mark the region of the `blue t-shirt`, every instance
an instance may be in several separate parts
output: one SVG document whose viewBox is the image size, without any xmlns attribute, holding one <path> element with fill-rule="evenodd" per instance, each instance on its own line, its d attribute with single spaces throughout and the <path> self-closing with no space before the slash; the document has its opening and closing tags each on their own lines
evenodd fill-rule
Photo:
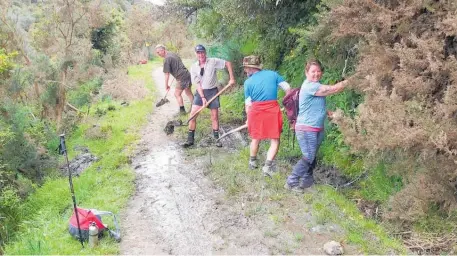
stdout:
<svg viewBox="0 0 457 256">
<path fill-rule="evenodd" d="M 286 80 L 276 72 L 269 70 L 262 70 L 255 73 L 247 79 L 244 83 L 244 90 L 246 99 L 250 97 L 253 102 L 260 101 L 277 100 L 278 90 L 278 84 Z"/>
<path fill-rule="evenodd" d="M 315 94 L 318 90 L 321 85 L 319 82 L 312 82 L 305 80 L 301 87 L 299 98 L 299 111 L 297 121 L 297 125 L 304 125 L 313 127 L 318 128 L 323 128 L 326 115 L 326 96 L 315 96 Z"/>
</svg>

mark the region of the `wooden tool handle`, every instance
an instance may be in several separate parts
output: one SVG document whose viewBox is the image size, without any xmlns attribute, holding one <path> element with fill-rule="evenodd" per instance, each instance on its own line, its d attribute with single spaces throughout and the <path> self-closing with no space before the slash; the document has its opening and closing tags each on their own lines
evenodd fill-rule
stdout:
<svg viewBox="0 0 457 256">
<path fill-rule="evenodd" d="M 228 89 L 231 85 L 227 85 L 222 89 L 214 96 L 203 106 L 199 109 L 187 120 L 187 124 L 193 119 L 205 108 L 221 94 Z"/>
<path fill-rule="evenodd" d="M 228 132 L 224 134 L 219 138 L 216 140 L 218 141 L 227 136 L 231 134 L 246 128 L 249 126 L 246 124 L 245 124 L 241 126 L 232 130 L 231 130 Z"/>
</svg>

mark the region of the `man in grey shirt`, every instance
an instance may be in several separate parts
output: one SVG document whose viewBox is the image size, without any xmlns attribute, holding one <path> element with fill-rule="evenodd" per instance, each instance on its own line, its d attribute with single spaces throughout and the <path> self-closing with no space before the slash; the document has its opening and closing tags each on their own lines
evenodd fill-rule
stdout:
<svg viewBox="0 0 457 256">
<path fill-rule="evenodd" d="M 191 85 L 192 85 L 190 73 L 184 65 L 182 61 L 179 56 L 174 53 L 167 51 L 164 45 L 160 44 L 156 46 L 156 54 L 163 58 L 164 58 L 163 71 L 165 75 L 165 87 L 167 91 L 170 90 L 169 79 L 170 74 L 175 78 L 178 84 L 175 88 L 174 96 L 175 96 L 180 107 L 180 113 L 186 113 L 182 96 L 181 97 L 183 90 L 188 97 L 190 102 L 192 103 L 194 99 L 191 89 Z"/>
<path fill-rule="evenodd" d="M 195 95 L 191 111 L 191 116 L 202 107 L 206 105 L 208 100 L 212 98 L 218 93 L 217 82 L 217 70 L 221 70 L 227 68 L 229 75 L 229 85 L 235 84 L 235 81 L 231 62 L 217 58 L 207 58 L 206 53 L 206 48 L 202 45 L 196 45 L 195 50 L 198 60 L 198 61 L 191 66 L 191 75 L 192 83 L 197 86 Z M 219 97 L 212 102 L 207 106 L 211 111 L 211 117 L 213 133 L 215 139 L 219 139 L 219 127 L 218 112 L 220 106 Z M 185 147 L 191 147 L 194 143 L 194 137 L 196 126 L 196 118 L 193 118 L 189 123 L 188 140 L 182 145 Z M 220 147 L 223 145 L 217 141 L 216 146 Z"/>
</svg>

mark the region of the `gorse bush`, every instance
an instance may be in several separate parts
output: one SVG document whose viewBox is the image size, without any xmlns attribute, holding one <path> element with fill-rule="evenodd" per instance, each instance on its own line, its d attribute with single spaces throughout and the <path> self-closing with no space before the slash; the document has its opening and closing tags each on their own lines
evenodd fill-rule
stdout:
<svg viewBox="0 0 457 256">
<path fill-rule="evenodd" d="M 14 57 L 17 56 L 17 52 L 8 53 L 4 51 L 6 50 L 2 48 L 0 48 L 0 78 L 4 79 L 9 77 L 10 76 L 9 72 L 13 69 L 15 65 L 14 62 Z"/>
<path fill-rule="evenodd" d="M 457 153 L 457 133 L 455 133 L 457 103 L 457 65 L 454 46 L 448 42 L 453 41 L 456 35 L 455 25 L 457 20 L 449 15 L 457 10 L 457 6 L 449 1 L 437 2 L 411 1 L 407 4 L 390 2 L 371 3 L 364 1 L 346 1 L 342 5 L 334 7 L 330 14 L 333 18 L 328 22 L 333 25 L 332 35 L 339 38 L 357 35 L 360 39 L 360 62 L 356 68 L 356 75 L 351 82 L 352 87 L 364 95 L 364 102 L 358 106 L 357 113 L 353 118 L 347 115 L 338 122 L 348 144 L 355 150 L 375 153 L 386 152 L 401 149 L 409 153 L 401 153 L 401 161 L 408 161 L 407 158 L 415 159 L 417 164 L 407 169 L 389 171 L 399 173 L 406 181 L 404 189 L 393 197 L 390 210 L 384 217 L 412 221 L 427 214 L 429 203 L 437 203 L 445 213 L 456 209 L 457 205 L 454 195 L 457 165 L 454 160 Z M 366 15 L 360 16 L 360 11 Z M 352 22 L 340 22 L 344 20 Z"/>
</svg>

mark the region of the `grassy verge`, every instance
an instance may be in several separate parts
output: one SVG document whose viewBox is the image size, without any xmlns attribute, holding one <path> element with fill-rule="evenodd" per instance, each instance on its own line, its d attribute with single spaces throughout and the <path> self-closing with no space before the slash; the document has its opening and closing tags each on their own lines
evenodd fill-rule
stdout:
<svg viewBox="0 0 457 256">
<path fill-rule="evenodd" d="M 142 100 L 134 102 L 125 107 L 115 102 L 101 102 L 95 107 L 99 109 L 107 109 L 106 115 L 97 118 L 96 114 L 87 118 L 85 123 L 81 124 L 77 130 L 66 139 L 70 157 L 75 155 L 74 146 L 85 146 L 100 160 L 88 167 L 79 177 L 74 177 L 73 181 L 78 207 L 89 208 L 110 211 L 116 214 L 126 205 L 128 199 L 134 190 L 134 173 L 128 164 L 128 159 L 141 126 L 147 121 L 146 117 L 153 109 L 153 99 L 152 94 Z M 19 233 L 15 235 L 15 240 L 5 247 L 5 254 L 115 254 L 119 252 L 119 245 L 108 237 L 101 239 L 99 246 L 93 249 L 86 247 L 82 248 L 78 241 L 72 238 L 68 232 L 68 221 L 73 211 L 68 179 L 64 177 L 49 180 L 32 195 L 23 206 Z M 153 89 L 151 71 L 158 63 L 152 63 L 145 65 L 129 67 L 129 75 L 131 79 L 139 79 L 144 81 L 148 89 Z M 95 125 L 100 127 L 100 136 L 89 136 L 88 130 Z M 111 218 L 106 217 L 103 221 L 112 227 Z"/>
<path fill-rule="evenodd" d="M 336 224 L 344 229 L 345 235 L 342 239 L 348 243 L 359 247 L 364 254 L 397 254 L 406 252 L 401 242 L 389 236 L 387 232 L 373 220 L 364 218 L 353 202 L 329 186 L 321 185 L 314 186 L 317 191 L 311 191 L 299 197 L 297 202 L 297 197 L 283 188 L 287 175 L 291 169 L 290 165 L 280 160 L 278 164 L 280 172 L 269 179 L 265 179 L 259 171 L 248 170 L 247 165 L 249 154 L 248 148 L 240 152 L 228 155 L 222 160 L 214 164 L 211 168 L 210 176 L 227 191 L 228 196 L 237 199 L 252 195 L 257 195 L 249 199 L 249 205 L 245 214 L 249 215 L 267 213 L 276 213 L 269 216 L 279 220 L 287 218 L 287 211 L 283 212 L 276 210 L 271 210 L 278 204 L 288 208 L 288 211 L 304 215 L 310 212 L 316 219 L 316 223 L 308 223 L 309 227 L 315 225 Z M 263 210 L 257 206 L 262 205 Z M 334 237 L 338 240 L 342 238 Z"/>
</svg>

